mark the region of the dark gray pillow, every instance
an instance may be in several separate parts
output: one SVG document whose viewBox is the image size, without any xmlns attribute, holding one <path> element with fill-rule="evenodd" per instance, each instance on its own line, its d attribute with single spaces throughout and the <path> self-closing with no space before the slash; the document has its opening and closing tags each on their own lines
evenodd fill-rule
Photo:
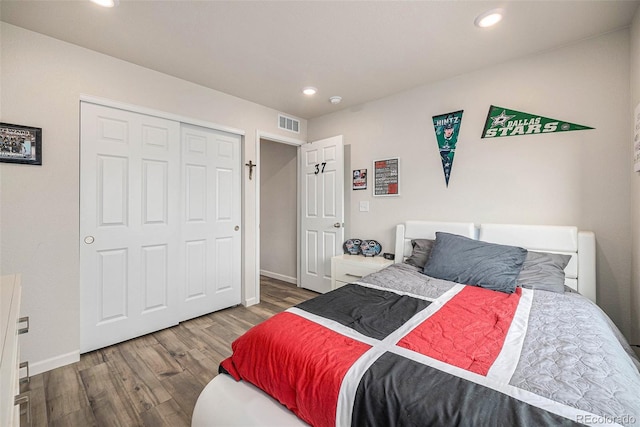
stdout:
<svg viewBox="0 0 640 427">
<path fill-rule="evenodd" d="M 412 250 L 412 254 L 404 262 L 411 265 L 422 269 L 426 263 L 429 258 L 435 240 L 427 239 L 411 239 Z"/>
<path fill-rule="evenodd" d="M 461 236 L 442 232 L 436 232 L 436 240 L 429 258 L 423 270 L 426 275 L 463 284 L 475 285 L 490 289 L 507 293 L 515 292 L 517 278 L 523 266 L 524 261 L 527 255 L 527 250 L 520 247 L 501 245 L 475 240 Z"/>
<path fill-rule="evenodd" d="M 542 290 L 560 293 L 564 293 L 565 274 L 564 269 L 571 259 L 571 255 L 545 253 L 529 251 L 525 260 L 523 267 L 517 280 L 517 285 L 524 288 Z"/>
</svg>

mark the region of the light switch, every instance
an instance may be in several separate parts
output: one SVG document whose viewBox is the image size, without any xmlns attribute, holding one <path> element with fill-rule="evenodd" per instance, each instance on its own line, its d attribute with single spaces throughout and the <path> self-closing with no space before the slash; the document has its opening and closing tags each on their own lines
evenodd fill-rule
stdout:
<svg viewBox="0 0 640 427">
<path fill-rule="evenodd" d="M 360 212 L 368 212 L 369 210 L 369 201 L 360 201 L 359 204 L 359 208 Z"/>
</svg>

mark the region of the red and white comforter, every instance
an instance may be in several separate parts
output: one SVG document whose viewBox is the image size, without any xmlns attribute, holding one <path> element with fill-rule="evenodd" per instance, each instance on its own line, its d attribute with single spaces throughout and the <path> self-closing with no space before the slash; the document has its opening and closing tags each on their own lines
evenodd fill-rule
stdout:
<svg viewBox="0 0 640 427">
<path fill-rule="evenodd" d="M 370 285 L 351 284 L 303 303 L 275 316 L 250 330 L 232 344 L 233 355 L 221 363 L 221 370 L 237 379 L 248 381 L 270 394 L 306 422 L 314 426 L 485 425 L 490 426 L 612 424 L 634 424 L 640 422 L 640 399 L 628 395 L 612 414 L 586 404 L 575 404 L 512 383 L 529 328 L 534 291 L 520 289 L 512 295 L 470 286 L 452 285 L 437 298 L 410 295 Z M 626 387 L 636 387 L 640 395 L 640 375 L 635 369 L 635 376 Z M 596 388 L 593 392 L 610 393 Z"/>
</svg>

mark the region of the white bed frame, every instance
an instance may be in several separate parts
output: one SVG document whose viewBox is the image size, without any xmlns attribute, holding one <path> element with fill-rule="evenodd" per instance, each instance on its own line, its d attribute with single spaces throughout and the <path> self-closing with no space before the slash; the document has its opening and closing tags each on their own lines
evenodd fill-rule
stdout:
<svg viewBox="0 0 640 427">
<path fill-rule="evenodd" d="M 400 263 L 411 254 L 411 240 L 418 238 L 435 239 L 436 231 L 442 231 L 488 242 L 522 247 L 534 251 L 567 254 L 573 256 L 565 269 L 565 285 L 575 290 L 592 301 L 596 303 L 596 275 L 595 252 L 595 237 L 593 232 L 587 231 L 578 231 L 577 227 L 567 226 L 520 225 L 506 224 L 482 224 L 477 227 L 472 223 L 448 222 L 407 221 L 403 224 L 399 224 L 396 228 L 395 262 Z"/>
<path fill-rule="evenodd" d="M 435 239 L 435 233 L 439 231 L 462 235 L 471 238 L 494 243 L 513 245 L 536 251 L 568 254 L 573 257 L 565 269 L 565 284 L 595 302 L 596 298 L 595 237 L 592 232 L 580 231 L 575 227 L 563 226 L 484 224 L 477 226 L 472 223 L 450 222 L 408 221 L 396 227 L 395 263 L 399 263 L 411 254 L 411 240 L 416 238 Z M 244 382 L 237 382 L 227 375 L 218 375 L 207 385 L 198 398 L 192 418 L 192 427 L 229 426 L 266 426 L 283 427 L 307 425 L 274 399 L 251 384 Z"/>
</svg>

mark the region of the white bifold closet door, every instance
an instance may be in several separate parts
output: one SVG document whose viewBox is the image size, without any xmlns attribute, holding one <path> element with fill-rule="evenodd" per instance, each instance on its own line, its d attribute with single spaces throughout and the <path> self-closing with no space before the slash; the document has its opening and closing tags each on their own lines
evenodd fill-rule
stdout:
<svg viewBox="0 0 640 427">
<path fill-rule="evenodd" d="M 215 130 L 186 125 L 176 121 L 84 102 L 81 106 L 81 207 L 80 218 L 81 352 L 90 351 L 174 325 L 181 321 L 240 303 L 240 231 L 234 228 L 240 224 L 240 137 Z"/>
</svg>

